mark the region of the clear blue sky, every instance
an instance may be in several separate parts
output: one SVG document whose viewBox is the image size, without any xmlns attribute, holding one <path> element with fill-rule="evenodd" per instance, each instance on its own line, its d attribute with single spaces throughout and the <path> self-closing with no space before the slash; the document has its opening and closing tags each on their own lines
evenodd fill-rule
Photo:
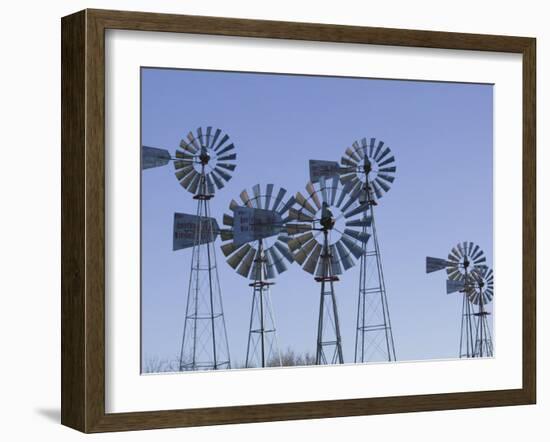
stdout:
<svg viewBox="0 0 550 442">
<path fill-rule="evenodd" d="M 237 148 L 237 167 L 233 179 L 212 199 L 211 210 L 220 220 L 231 199 L 258 183 L 285 187 L 290 193 L 303 190 L 308 180 L 308 159 L 338 160 L 352 142 L 365 136 L 383 140 L 395 153 L 398 177 L 377 208 L 376 217 L 398 360 L 454 358 L 458 352 L 461 295 L 445 295 L 445 273 L 425 274 L 425 255 L 444 257 L 458 241 L 473 241 L 483 248 L 491 267 L 493 262 L 493 89 L 492 85 L 196 71 L 143 68 L 142 73 L 142 144 L 175 151 L 181 138 L 199 126 L 217 126 L 230 135 Z M 142 175 L 142 352 L 144 361 L 149 358 L 171 359 L 178 356 L 183 326 L 191 250 L 172 252 L 173 212 L 195 213 L 196 201 L 177 183 L 172 164 L 161 168 L 145 170 Z M 296 264 L 278 278 L 272 296 L 281 347 L 314 354 L 320 287 Z M 218 262 L 232 362 L 243 362 L 246 348 L 251 293 L 246 280 L 232 271 L 218 248 Z M 348 363 L 353 360 L 359 266 L 346 272 L 336 286 L 341 323 L 344 357 Z M 128 147 L 137 156 L 140 146 Z"/>
</svg>

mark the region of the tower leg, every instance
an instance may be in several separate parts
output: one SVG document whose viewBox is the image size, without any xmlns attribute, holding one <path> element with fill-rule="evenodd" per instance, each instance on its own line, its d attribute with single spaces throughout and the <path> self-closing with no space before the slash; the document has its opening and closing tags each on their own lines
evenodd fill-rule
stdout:
<svg viewBox="0 0 550 442">
<path fill-rule="evenodd" d="M 364 234 L 372 235 L 368 242 L 362 244 L 363 252 L 360 262 L 360 272 L 356 327 L 355 352 L 355 362 L 360 363 L 376 361 L 396 361 L 396 355 L 382 265 L 380 252 L 375 223 L 373 206 L 371 205 L 368 212 L 371 219 L 370 229 L 365 225 L 362 230 Z M 367 221 L 367 212 L 362 219 Z M 368 243 L 373 244 L 370 248 Z"/>
<path fill-rule="evenodd" d="M 330 254 L 328 244 L 327 232 L 324 232 L 325 237 L 321 258 L 322 274 L 315 279 L 321 283 L 321 287 L 316 354 L 316 365 L 331 364 L 340 364 L 344 363 L 338 311 L 333 283 L 339 279 L 332 274 L 332 270 L 330 264 Z"/>
<path fill-rule="evenodd" d="M 277 337 L 273 310 L 271 305 L 270 290 L 271 283 L 265 280 L 266 275 L 265 266 L 266 261 L 263 248 L 262 242 L 259 241 L 258 253 L 255 259 L 255 268 L 259 270 L 255 276 L 255 281 L 249 285 L 253 288 L 253 293 L 246 358 L 246 368 L 255 367 L 281 366 L 282 362 Z"/>
<path fill-rule="evenodd" d="M 197 214 L 199 221 L 194 246 L 192 252 L 191 266 L 184 326 L 180 357 L 180 371 L 197 370 L 211 370 L 231 368 L 227 336 L 216 259 L 214 244 L 214 226 L 206 220 L 210 218 L 209 201 L 210 195 L 199 194 L 195 198 L 197 202 Z"/>
</svg>

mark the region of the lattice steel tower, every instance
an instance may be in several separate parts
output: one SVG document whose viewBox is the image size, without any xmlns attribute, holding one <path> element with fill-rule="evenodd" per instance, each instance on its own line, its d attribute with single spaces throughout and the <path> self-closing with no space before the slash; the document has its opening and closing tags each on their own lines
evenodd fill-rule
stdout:
<svg viewBox="0 0 550 442">
<path fill-rule="evenodd" d="M 196 214 L 174 213 L 173 250 L 192 248 L 190 273 L 179 364 L 180 371 L 225 369 L 231 366 L 220 284 L 218 274 L 214 241 L 220 233 L 223 240 L 229 233 L 219 228 L 215 218 L 210 216 L 210 201 L 214 196 L 216 189 L 221 189 L 230 178 L 235 168 L 235 147 L 220 129 L 206 128 L 197 128 L 196 135 L 191 132 L 181 142 L 173 158 L 167 150 L 142 146 L 142 163 L 144 168 L 161 166 L 173 160 L 175 170 L 175 174 L 181 186 L 193 194 L 197 203 Z"/>
<path fill-rule="evenodd" d="M 476 279 L 482 280 L 485 276 L 479 276 L 485 267 L 486 258 L 482 249 L 473 243 L 464 241 L 457 244 L 448 255 L 447 259 L 426 257 L 426 272 L 429 273 L 445 269 L 447 273 L 446 290 L 447 294 L 458 292 L 462 294 L 462 306 L 459 348 L 459 358 L 466 358 L 476 357 L 476 329 L 475 312 L 471 301 L 477 299 L 477 295 L 472 290 L 479 292 L 484 286 L 478 287 L 481 283 L 476 283 Z M 491 289 L 483 299 L 492 299 L 492 270 L 491 273 Z M 478 316 L 486 319 L 486 314 L 482 313 Z"/>
<path fill-rule="evenodd" d="M 363 254 L 361 255 L 356 323 L 355 353 L 354 358 L 356 363 L 379 361 L 396 361 L 396 354 L 379 243 L 375 219 L 375 208 L 380 198 L 388 191 L 395 178 L 396 167 L 394 158 L 389 147 L 384 147 L 384 142 L 372 138 L 368 141 L 365 137 L 360 141 L 355 141 L 351 147 L 346 149 L 345 154 L 342 158 L 341 181 L 349 190 L 353 198 L 357 198 L 363 208 L 361 221 L 362 234 L 373 236 L 371 242 L 362 244 Z"/>
<path fill-rule="evenodd" d="M 281 366 L 282 362 L 276 330 L 275 317 L 271 300 L 271 288 L 277 275 L 287 270 L 285 261 L 292 263 L 293 259 L 287 245 L 289 238 L 286 233 L 294 227 L 287 223 L 289 207 L 294 203 L 294 198 L 285 199 L 286 189 L 280 188 L 274 195 L 274 184 L 268 184 L 263 190 L 259 183 L 252 188 L 252 198 L 246 189 L 239 193 L 243 206 L 232 200 L 229 207 L 233 212 L 233 216 L 224 213 L 223 223 L 231 229 L 231 240 L 222 245 L 223 254 L 228 257 L 227 262 L 240 275 L 252 281 L 249 285 L 252 289 L 252 299 L 245 367 Z"/>
<path fill-rule="evenodd" d="M 331 164 L 313 159 L 310 163 L 310 182 L 305 186 L 310 198 L 304 197 L 299 191 L 296 195 L 296 208 L 290 208 L 290 218 L 310 224 L 301 224 L 301 230 L 306 232 L 288 242 L 289 249 L 294 252 L 294 259 L 308 272 L 315 275 L 315 279 L 320 285 L 320 297 L 316 349 L 316 364 L 339 364 L 344 363 L 340 322 L 334 284 L 342 273 L 354 265 L 353 257 L 359 260 L 363 253 L 362 245 L 368 241 L 369 235 L 358 230 L 362 221 L 353 217 L 359 215 L 364 208 L 357 206 L 357 199 L 351 199 L 346 189 L 339 186 L 339 176 L 333 176 L 331 184 L 327 184 L 327 177 L 331 174 L 326 174 L 324 163 Z"/>
</svg>

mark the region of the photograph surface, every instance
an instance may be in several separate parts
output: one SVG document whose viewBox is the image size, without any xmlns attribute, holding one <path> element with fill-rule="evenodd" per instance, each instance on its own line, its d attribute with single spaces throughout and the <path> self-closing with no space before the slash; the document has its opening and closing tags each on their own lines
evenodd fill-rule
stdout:
<svg viewBox="0 0 550 442">
<path fill-rule="evenodd" d="M 493 243 L 493 85 L 487 84 L 176 69 L 143 66 L 141 78 L 141 373 L 154 373 L 338 364 L 392 363 L 495 357 Z"/>
</svg>

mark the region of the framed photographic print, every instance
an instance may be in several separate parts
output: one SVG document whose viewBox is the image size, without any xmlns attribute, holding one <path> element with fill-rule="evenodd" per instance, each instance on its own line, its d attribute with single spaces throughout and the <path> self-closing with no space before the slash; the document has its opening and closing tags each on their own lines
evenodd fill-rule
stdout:
<svg viewBox="0 0 550 442">
<path fill-rule="evenodd" d="M 62 18 L 62 423 L 85 432 L 95 432 L 528 404 L 536 401 L 535 244 L 535 40 L 530 38 L 113 11 L 87 10 Z"/>
</svg>

